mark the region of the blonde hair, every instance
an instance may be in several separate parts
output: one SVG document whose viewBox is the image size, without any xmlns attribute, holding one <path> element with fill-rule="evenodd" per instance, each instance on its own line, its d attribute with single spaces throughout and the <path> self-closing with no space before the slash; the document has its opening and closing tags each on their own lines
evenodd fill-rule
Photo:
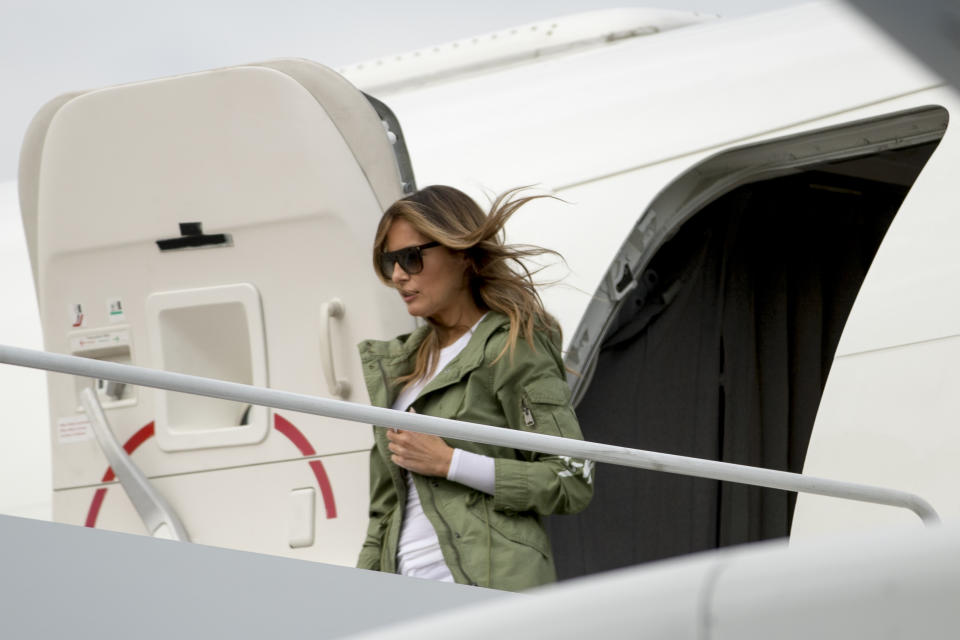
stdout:
<svg viewBox="0 0 960 640">
<path fill-rule="evenodd" d="M 394 221 L 402 218 L 421 234 L 454 252 L 463 252 L 467 258 L 469 285 L 475 302 L 480 309 L 498 311 L 510 319 L 507 343 L 494 362 L 509 352 L 511 358 L 520 336 L 533 347 L 534 331 L 539 328 L 560 334 L 559 324 L 545 310 L 532 278 L 541 268 L 531 269 L 524 263 L 525 259 L 544 254 L 560 256 L 557 252 L 532 245 L 507 245 L 504 241 L 504 227 L 507 221 L 520 207 L 536 199 L 554 197 L 546 195 L 519 196 L 527 187 L 519 187 L 506 191 L 493 201 L 489 213 L 485 213 L 468 195 L 452 187 L 434 184 L 393 203 L 384 213 L 377 228 L 373 250 L 374 269 L 384 284 L 394 285 L 380 273 L 379 257 L 385 250 L 387 234 Z M 408 384 L 431 374 L 439 357 L 440 341 L 436 327 L 428 320 L 431 329 L 419 347 L 413 372 L 397 380 Z"/>
</svg>

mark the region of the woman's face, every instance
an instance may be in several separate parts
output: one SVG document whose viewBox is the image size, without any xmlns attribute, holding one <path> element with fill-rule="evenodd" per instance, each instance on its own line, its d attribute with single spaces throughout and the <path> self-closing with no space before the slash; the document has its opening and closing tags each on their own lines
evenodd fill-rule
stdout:
<svg viewBox="0 0 960 640">
<path fill-rule="evenodd" d="M 416 274 L 408 274 L 398 264 L 394 264 L 391 281 L 400 294 L 410 314 L 417 317 L 433 318 L 441 324 L 449 325 L 458 320 L 465 307 L 473 302 L 466 283 L 465 272 L 467 264 L 464 255 L 441 246 L 436 246 L 422 250 L 423 270 Z M 427 243 L 431 240 L 419 233 L 410 223 L 403 219 L 396 219 L 388 230 L 384 248 L 387 252 Z"/>
</svg>

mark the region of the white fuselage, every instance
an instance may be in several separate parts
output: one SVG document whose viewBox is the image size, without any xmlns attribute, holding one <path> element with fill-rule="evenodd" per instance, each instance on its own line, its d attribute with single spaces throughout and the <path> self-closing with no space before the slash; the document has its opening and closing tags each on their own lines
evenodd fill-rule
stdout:
<svg viewBox="0 0 960 640">
<path fill-rule="evenodd" d="M 726 191 L 786 167 L 756 164 L 680 195 L 669 190 L 709 166 L 714 177 L 726 153 L 824 130 L 824 140 L 850 123 L 933 105 L 960 114 L 960 98 L 842 6 L 826 2 L 730 22 L 716 21 L 505 64 L 475 65 L 460 73 L 424 73 L 369 91 L 392 109 L 403 129 L 418 186 L 451 183 L 481 200 L 512 187 L 528 184 L 555 194 L 560 200 L 535 202 L 510 221 L 507 239 L 555 248 L 566 260 L 543 271 L 543 279 L 563 281 L 542 291 L 547 308 L 561 320 L 568 349 L 575 344 L 624 241 L 655 210 L 700 196 L 722 182 Z M 960 229 L 955 169 L 960 159 L 960 141 L 949 127 L 901 207 L 876 257 L 844 331 L 813 431 L 805 473 L 911 490 L 930 500 L 946 520 L 960 517 L 960 503 L 955 498 L 960 431 L 953 429 L 960 306 L 950 292 L 960 284 L 960 266 L 952 240 Z M 224 195 L 236 217 L 235 244 L 245 258 L 221 272 L 211 254 L 191 253 L 167 280 L 158 280 L 165 256 L 137 257 L 136 246 L 176 232 L 177 211 L 168 220 L 159 205 L 140 236 L 116 234 L 110 220 L 91 221 L 98 231 L 83 239 L 85 253 L 69 244 L 90 230 L 84 220 L 67 220 L 74 233 L 56 237 L 40 299 L 46 349 L 63 352 L 80 337 L 113 330 L 105 309 L 114 295 L 130 303 L 124 324 L 133 332 L 123 362 L 156 367 L 175 355 L 155 340 L 156 293 L 260 279 L 270 387 L 330 396 L 315 362 L 322 357 L 316 307 L 352 288 L 380 301 L 375 277 L 318 268 L 303 256 L 324 251 L 367 265 L 365 232 L 375 221 L 349 220 L 329 228 L 305 214 L 275 220 L 257 217 L 277 199 L 305 202 L 358 178 L 347 170 L 317 178 L 315 192 L 284 186 L 290 167 L 279 167 L 256 206 L 240 192 Z M 194 541 L 350 565 L 366 526 L 366 454 L 371 439 L 365 428 L 304 418 L 299 425 L 333 480 L 339 513 L 332 519 L 319 498 L 303 513 L 291 493 L 314 484 L 314 475 L 287 438 L 243 441 L 193 435 L 149 441 L 134 457 L 183 515 Z M 100 490 L 98 527 L 142 533 L 136 513 L 116 486 L 102 480 L 106 465 L 93 440 L 72 441 L 59 425 L 76 412 L 74 383 L 51 376 L 53 413 L 44 416 L 43 376 L 3 367 L 6 418 L 37 436 L 35 446 L 17 438 L 3 450 L 46 449 L 39 433 L 51 434 L 54 519 L 83 525 Z M 800 498 L 794 525 L 795 536 L 914 520 L 910 513 L 825 499 Z M 20 346 L 40 347 L 26 257 L 19 242 L 17 252 L 3 254 L 9 306 L 21 313 L 23 332 L 2 337 Z M 134 404 L 115 406 L 117 436 L 125 441 L 154 418 L 152 394 L 143 389 Z M 347 328 L 344 344 L 398 332 L 413 325 L 396 300 L 381 303 L 400 315 Z M 70 328 L 67 313 L 86 285 L 114 273 L 116 291 L 90 288 L 88 324 Z M 43 515 L 42 490 L 1 494 L 6 512 Z M 293 548 L 285 538 L 291 519 L 316 518 L 317 543 Z M 361 371 L 350 347 L 336 357 L 355 392 L 350 400 L 365 401 Z M 12 478 L 50 468 L 41 455 L 19 456 Z M 42 204 L 65 212 L 75 201 L 48 194 Z M 8 225 L 14 188 L 6 183 L 0 195 Z M 44 171 L 63 177 L 70 166 L 45 159 Z M 117 187 L 126 198 L 136 191 L 130 182 Z M 79 194 L 94 211 L 97 199 L 85 192 Z M 364 75 L 345 74 L 364 90 Z M 185 196 L 176 203 L 187 210 L 196 203 Z M 221 227 L 231 227 L 229 211 L 218 218 Z M 157 202 L 143 197 L 137 203 L 148 208 Z"/>
</svg>

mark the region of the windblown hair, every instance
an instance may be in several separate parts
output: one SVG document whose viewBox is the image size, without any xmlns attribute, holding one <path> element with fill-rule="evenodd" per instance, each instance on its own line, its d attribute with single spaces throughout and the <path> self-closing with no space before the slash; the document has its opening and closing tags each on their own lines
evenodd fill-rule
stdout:
<svg viewBox="0 0 960 640">
<path fill-rule="evenodd" d="M 534 330 L 541 329 L 552 332 L 559 337 L 560 325 L 546 311 L 532 279 L 541 268 L 531 269 L 523 260 L 549 253 L 560 257 L 557 252 L 532 245 L 506 245 L 504 239 L 504 227 L 509 218 L 524 205 L 536 199 L 554 197 L 546 195 L 519 196 L 527 187 L 514 188 L 498 196 L 487 214 L 467 195 L 453 187 L 437 185 L 424 188 L 396 202 L 387 209 L 381 219 L 375 236 L 373 256 L 374 270 L 389 287 L 394 284 L 383 277 L 378 266 L 379 255 L 385 251 L 387 234 L 394 221 L 403 219 L 424 236 L 453 251 L 463 252 L 468 259 L 467 275 L 474 301 L 481 310 L 493 310 L 505 314 L 510 320 L 507 343 L 495 361 L 508 353 L 511 357 L 520 337 L 533 346 Z M 436 326 L 428 319 L 430 331 L 419 347 L 413 372 L 398 379 L 399 383 L 410 383 L 432 373 L 439 358 L 440 342 Z"/>
</svg>

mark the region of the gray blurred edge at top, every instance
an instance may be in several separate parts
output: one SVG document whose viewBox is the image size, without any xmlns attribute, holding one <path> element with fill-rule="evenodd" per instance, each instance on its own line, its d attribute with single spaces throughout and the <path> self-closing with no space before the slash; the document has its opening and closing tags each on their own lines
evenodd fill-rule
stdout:
<svg viewBox="0 0 960 640">
<path fill-rule="evenodd" d="M 848 0 L 846 1 L 898 41 L 901 45 L 933 71 L 955 87 L 960 88 L 960 0 Z"/>
</svg>

